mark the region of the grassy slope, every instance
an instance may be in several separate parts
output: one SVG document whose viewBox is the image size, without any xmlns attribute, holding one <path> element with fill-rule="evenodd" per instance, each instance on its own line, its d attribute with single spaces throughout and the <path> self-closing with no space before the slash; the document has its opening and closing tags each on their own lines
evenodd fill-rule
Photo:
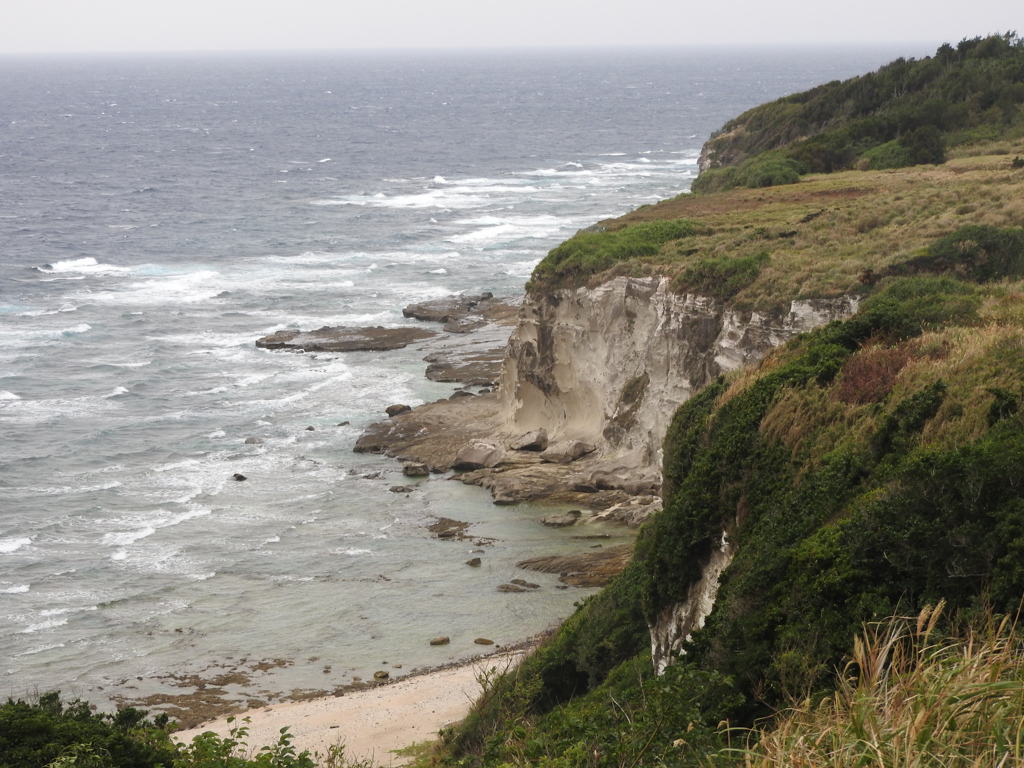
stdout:
<svg viewBox="0 0 1024 768">
<path fill-rule="evenodd" d="M 531 286 L 535 290 L 599 283 L 613 276 L 660 274 L 672 278 L 677 292 L 705 292 L 719 281 L 701 281 L 709 266 L 763 259 L 754 278 L 722 297 L 738 307 L 766 311 L 787 310 L 791 299 L 831 297 L 865 291 L 861 278 L 867 269 L 882 274 L 889 266 L 912 257 L 940 237 L 971 223 L 1001 227 L 1020 226 L 1024 219 L 1024 169 L 1013 167 L 1012 158 L 1024 153 L 1024 141 L 995 146 L 999 153 L 955 158 L 945 164 L 878 172 L 854 171 L 806 176 L 799 184 L 767 189 L 738 189 L 710 195 L 683 195 L 600 224 L 612 235 L 659 221 L 685 220 L 694 234 L 666 240 L 651 254 L 626 249 L 611 260 L 595 259 L 568 267 L 556 258 L 576 242 L 609 237 L 598 233 L 580 233 L 555 250 L 536 269 Z M 992 151 L 991 145 L 974 152 Z"/>
<path fill-rule="evenodd" d="M 857 317 L 816 331 L 779 350 L 758 368 L 710 385 L 676 413 L 665 447 L 665 510 L 642 530 L 634 563 L 607 590 L 587 601 L 514 677 L 498 681 L 468 721 L 450 732 L 439 760 L 463 764 L 672 765 L 737 764 L 720 723 L 750 725 L 789 702 L 826 695 L 837 683 L 835 673 L 864 623 L 946 600 L 962 618 L 1018 610 L 1024 590 L 1024 383 L 1024 250 L 1012 261 L 987 260 L 1016 277 L 975 281 L 987 259 L 965 239 L 937 249 L 950 234 L 976 223 L 1018 229 L 1024 221 L 1024 174 L 1000 148 L 982 147 L 943 166 L 811 176 L 792 186 L 680 197 L 608 222 L 592 242 L 662 220 L 687 220 L 684 236 L 668 239 L 643 253 L 579 251 L 534 273 L 533 290 L 600 281 L 616 274 L 663 274 L 682 291 L 701 274 L 740 275 L 722 298 L 753 309 L 783 310 L 791 299 L 858 293 L 865 299 Z M 651 678 L 646 622 L 682 598 L 723 529 L 739 547 L 707 626 L 688 645 L 688 656 L 661 679 Z"/>
</svg>

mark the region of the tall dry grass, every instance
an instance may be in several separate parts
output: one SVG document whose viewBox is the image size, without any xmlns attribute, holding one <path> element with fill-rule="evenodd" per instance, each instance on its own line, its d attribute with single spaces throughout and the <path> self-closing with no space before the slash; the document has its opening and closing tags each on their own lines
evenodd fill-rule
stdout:
<svg viewBox="0 0 1024 768">
<path fill-rule="evenodd" d="M 937 632 L 943 605 L 911 618 L 897 618 L 869 627 L 858 641 L 835 695 L 812 707 L 808 701 L 783 714 L 772 727 L 753 732 L 754 743 L 749 748 L 729 751 L 748 768 L 1010 768 L 1024 765 L 1024 645 L 1015 625 L 1007 620 L 978 631 L 967 631 L 951 636 Z"/>
</svg>

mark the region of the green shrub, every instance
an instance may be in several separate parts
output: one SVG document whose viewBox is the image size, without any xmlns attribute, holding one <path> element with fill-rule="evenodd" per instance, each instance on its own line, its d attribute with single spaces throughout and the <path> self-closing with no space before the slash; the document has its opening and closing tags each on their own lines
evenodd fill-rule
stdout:
<svg viewBox="0 0 1024 768">
<path fill-rule="evenodd" d="M 592 276 L 607 270 L 619 262 L 635 258 L 656 256 L 665 243 L 689 237 L 704 230 L 697 222 L 684 219 L 657 221 L 631 226 L 612 232 L 597 232 L 581 231 L 551 251 L 548 255 L 535 269 L 529 287 L 579 286 Z"/>
<path fill-rule="evenodd" d="M 1024 276 L 1024 228 L 1001 228 L 985 225 L 968 225 L 938 240 L 930 246 L 924 254 L 893 266 L 889 271 L 894 274 L 915 274 L 927 272 L 935 274 L 949 274 L 978 283 L 992 282 L 1006 278 L 1019 278 Z"/>
<path fill-rule="evenodd" d="M 0 768 L 43 768 L 55 762 L 64 766 L 153 768 L 170 766 L 176 757 L 176 749 L 164 728 L 167 722 L 166 714 L 157 718 L 156 722 L 147 721 L 145 712 L 130 708 L 120 710 L 115 714 L 94 713 L 87 703 L 77 700 L 64 705 L 58 692 L 43 694 L 35 704 L 11 700 L 0 706 Z"/>
<path fill-rule="evenodd" d="M 894 169 L 915 165 L 912 153 L 898 141 L 893 140 L 873 148 L 864 153 L 863 158 L 866 162 L 866 169 L 875 170 Z"/>
<path fill-rule="evenodd" d="M 746 287 L 755 281 L 770 258 L 766 251 L 749 256 L 741 257 L 703 258 L 687 267 L 673 282 L 673 289 L 677 292 L 690 292 L 724 301 L 730 300 Z"/>
</svg>

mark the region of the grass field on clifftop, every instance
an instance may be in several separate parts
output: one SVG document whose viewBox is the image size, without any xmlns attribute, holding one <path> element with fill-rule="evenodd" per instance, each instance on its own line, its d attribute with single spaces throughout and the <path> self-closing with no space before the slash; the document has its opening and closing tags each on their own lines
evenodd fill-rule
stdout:
<svg viewBox="0 0 1024 768">
<path fill-rule="evenodd" d="M 797 184 L 761 189 L 738 189 L 706 195 L 686 194 L 599 224 L 603 232 L 582 232 L 554 250 L 535 270 L 530 288 L 538 291 L 597 284 L 617 275 L 666 275 L 678 293 L 712 294 L 739 308 L 762 311 L 787 311 L 791 300 L 866 293 L 865 282 L 920 254 L 938 239 L 971 224 L 1013 229 L 1024 223 L 1024 169 L 1013 162 L 1024 155 L 1023 141 L 975 146 L 944 164 L 883 171 L 850 171 L 806 176 Z M 627 242 L 608 257 L 601 249 L 602 242 L 662 222 L 660 235 L 637 244 Z"/>
</svg>

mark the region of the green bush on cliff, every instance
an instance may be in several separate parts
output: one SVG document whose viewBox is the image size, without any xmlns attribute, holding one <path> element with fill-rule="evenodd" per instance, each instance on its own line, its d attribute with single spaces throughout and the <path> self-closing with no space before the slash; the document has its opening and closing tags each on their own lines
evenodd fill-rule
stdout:
<svg viewBox="0 0 1024 768">
<path fill-rule="evenodd" d="M 711 169 L 700 174 L 691 187 L 691 191 L 698 193 L 712 192 L 736 187 L 759 188 L 798 183 L 801 174 L 807 171 L 806 167 L 798 161 L 779 152 L 769 151 L 748 159 L 733 167 Z"/>
<path fill-rule="evenodd" d="M 612 232 L 598 231 L 581 231 L 551 251 L 535 269 L 528 289 L 544 286 L 565 286 L 576 287 L 585 283 L 591 276 L 606 271 L 617 263 L 630 259 L 657 256 L 664 244 L 688 237 L 704 230 L 697 222 L 683 219 L 652 222 L 626 227 Z"/>
<path fill-rule="evenodd" d="M 945 43 L 934 55 L 920 60 L 900 58 L 868 74 L 841 82 L 836 81 L 753 108 L 725 124 L 705 146 L 711 165 L 692 186 L 695 192 L 709 192 L 741 186 L 771 186 L 793 182 L 791 172 L 781 170 L 784 159 L 799 173 L 827 173 L 855 167 L 874 170 L 945 162 L 947 147 L 1019 134 L 1024 124 L 1024 41 L 1014 33 L 962 40 L 955 48 Z M 752 169 L 763 163 L 778 170 L 753 176 L 763 183 L 752 183 Z"/>
<path fill-rule="evenodd" d="M 803 335 L 775 353 L 756 371 L 715 381 L 679 408 L 665 437 L 664 509 L 640 530 L 634 562 L 605 591 L 585 602 L 560 630 L 462 727 L 450 733 L 447 754 L 468 764 L 610 765 L 655 763 L 678 766 L 735 765 L 719 721 L 746 727 L 790 702 L 826 695 L 836 684 L 835 674 L 864 623 L 946 600 L 961 615 L 1017 611 L 1024 591 L 1024 484 L 1014 481 L 1024 463 L 1024 348 L 1017 325 L 987 322 L 991 295 L 978 286 L 948 277 L 926 275 L 885 279 L 876 286 L 856 316 Z M 678 707 L 663 707 L 652 687 L 647 629 L 664 610 L 685 600 L 724 533 L 737 549 L 705 627 L 692 635 L 667 684 Z M 639 716 L 645 706 L 657 714 Z"/>
</svg>

